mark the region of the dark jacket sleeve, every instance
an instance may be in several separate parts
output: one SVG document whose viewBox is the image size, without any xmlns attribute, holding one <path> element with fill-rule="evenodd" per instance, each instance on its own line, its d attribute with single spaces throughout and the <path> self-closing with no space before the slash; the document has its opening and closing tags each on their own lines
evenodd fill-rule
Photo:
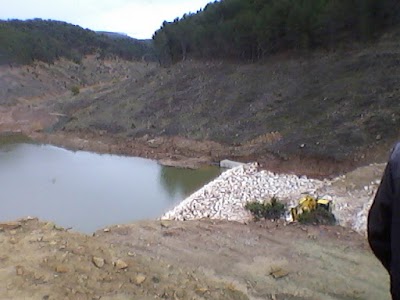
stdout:
<svg viewBox="0 0 400 300">
<path fill-rule="evenodd" d="M 394 191 L 391 161 L 389 160 L 384 172 L 381 182 L 368 215 L 368 238 L 371 249 L 386 269 L 390 272 L 391 256 L 391 234 L 392 210 L 394 195 Z"/>
</svg>

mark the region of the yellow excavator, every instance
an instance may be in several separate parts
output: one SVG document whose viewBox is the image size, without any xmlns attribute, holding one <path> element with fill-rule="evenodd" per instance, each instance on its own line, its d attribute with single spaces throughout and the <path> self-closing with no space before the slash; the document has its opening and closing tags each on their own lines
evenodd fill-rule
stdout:
<svg viewBox="0 0 400 300">
<path fill-rule="evenodd" d="M 299 200 L 299 204 L 295 207 L 291 208 L 290 211 L 292 219 L 292 221 L 298 221 L 299 217 L 303 212 L 307 211 L 311 211 L 315 210 L 320 207 L 325 209 L 330 212 L 332 212 L 332 202 L 331 200 L 323 199 L 309 195 L 306 195 Z"/>
</svg>

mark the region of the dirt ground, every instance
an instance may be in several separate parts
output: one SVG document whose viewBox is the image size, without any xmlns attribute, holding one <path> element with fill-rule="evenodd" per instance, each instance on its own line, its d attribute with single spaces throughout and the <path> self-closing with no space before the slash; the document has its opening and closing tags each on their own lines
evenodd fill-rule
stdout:
<svg viewBox="0 0 400 300">
<path fill-rule="evenodd" d="M 0 225 L 0 299 L 197 299 L 270 299 L 289 300 L 312 299 L 389 299 L 389 289 L 388 276 L 371 253 L 364 238 L 348 229 L 337 227 L 308 227 L 269 222 L 253 223 L 246 225 L 228 222 L 206 220 L 189 222 L 149 221 L 117 226 L 98 231 L 92 236 L 69 232 L 51 223 L 40 222 L 34 218 Z"/>
</svg>

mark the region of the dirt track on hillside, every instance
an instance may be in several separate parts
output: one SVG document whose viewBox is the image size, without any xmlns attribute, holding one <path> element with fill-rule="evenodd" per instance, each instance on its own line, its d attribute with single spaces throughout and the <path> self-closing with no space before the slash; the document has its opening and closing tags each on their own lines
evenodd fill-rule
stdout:
<svg viewBox="0 0 400 300">
<path fill-rule="evenodd" d="M 41 223 L 34 219 L 0 226 L 0 299 L 203 299 L 277 299 L 281 300 L 322 299 L 388 299 L 388 276 L 369 250 L 364 238 L 349 230 L 338 227 L 307 227 L 268 222 L 245 224 L 215 221 L 171 222 L 150 221 L 118 226 L 97 232 L 93 237 L 65 231 L 51 223 Z"/>
</svg>

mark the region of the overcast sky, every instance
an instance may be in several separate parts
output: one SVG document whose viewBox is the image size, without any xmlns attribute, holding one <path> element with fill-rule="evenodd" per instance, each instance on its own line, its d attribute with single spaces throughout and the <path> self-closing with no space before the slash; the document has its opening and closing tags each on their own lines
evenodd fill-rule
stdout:
<svg viewBox="0 0 400 300">
<path fill-rule="evenodd" d="M 171 21 L 177 17 L 181 17 L 184 13 L 195 12 L 211 1 L 212 0 L 95 0 L 0 0 L 0 19 L 27 19 L 38 18 L 64 21 L 70 23 L 94 30 L 121 32 L 125 33 L 133 37 L 142 39 L 151 37 L 155 30 L 159 28 L 164 20 Z"/>
</svg>

